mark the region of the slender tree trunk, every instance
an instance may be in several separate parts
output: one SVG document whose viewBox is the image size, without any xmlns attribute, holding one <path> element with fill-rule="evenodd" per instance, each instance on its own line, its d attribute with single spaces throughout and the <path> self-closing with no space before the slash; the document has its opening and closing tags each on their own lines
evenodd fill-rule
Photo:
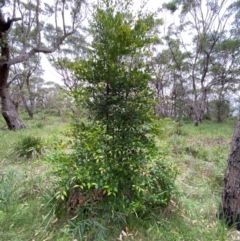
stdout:
<svg viewBox="0 0 240 241">
<path fill-rule="evenodd" d="M 176 82 L 175 74 L 172 76 L 174 76 L 173 81 L 174 81 L 171 95 L 172 108 L 171 109 L 171 117 L 176 118 L 177 116 L 176 110 L 177 98 Z"/>
<path fill-rule="evenodd" d="M 230 156 L 229 154 L 227 169 L 225 174 L 224 181 L 225 184 L 222 196 L 222 209 L 220 213 L 220 218 L 224 218 L 225 219 L 228 226 L 233 226 L 231 225 L 237 224 L 237 229 L 240 230 L 240 118 L 239 116 L 233 139 L 232 137 Z"/>
<path fill-rule="evenodd" d="M 207 100 L 207 96 L 208 90 L 209 89 L 205 88 L 203 89 L 202 90 L 202 96 L 200 105 L 199 105 L 197 97 L 195 96 L 194 102 L 190 107 L 191 118 L 192 118 L 194 125 L 197 126 L 203 121 L 204 114 L 207 106 L 206 107 Z"/>
<path fill-rule="evenodd" d="M 197 108 L 196 104 L 195 103 L 191 106 L 190 107 L 190 115 L 195 126 L 198 126 L 199 122 L 199 120 Z"/>
<path fill-rule="evenodd" d="M 34 101 L 30 100 L 30 106 L 28 106 L 26 99 L 27 98 L 25 98 L 23 93 L 21 93 L 21 95 L 24 107 L 25 107 L 25 109 L 27 112 L 30 118 L 32 119 L 34 115 L 34 111 L 35 107 Z"/>
<path fill-rule="evenodd" d="M 59 108 L 58 111 L 58 116 L 61 117 L 62 115 L 62 109 Z"/>
<path fill-rule="evenodd" d="M 203 120 L 204 115 L 206 108 L 207 96 L 208 90 L 207 88 L 203 88 L 202 91 L 202 96 L 200 109 L 199 122 L 202 122 Z"/>
</svg>

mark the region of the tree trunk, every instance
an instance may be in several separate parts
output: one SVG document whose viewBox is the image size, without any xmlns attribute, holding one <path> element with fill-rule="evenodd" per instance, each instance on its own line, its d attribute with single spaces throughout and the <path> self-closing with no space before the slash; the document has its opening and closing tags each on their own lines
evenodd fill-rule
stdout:
<svg viewBox="0 0 240 241">
<path fill-rule="evenodd" d="M 200 107 L 199 122 L 202 122 L 204 117 L 204 115 L 206 108 L 207 96 L 208 90 L 205 86 L 203 89 L 202 87 L 202 97 Z"/>
<path fill-rule="evenodd" d="M 8 81 L 9 73 L 9 67 L 7 64 L 4 64 L 0 65 L 0 95 L 2 107 L 2 114 L 7 124 L 9 130 L 18 130 L 26 127 L 23 122 L 19 119 L 18 118 L 18 112 L 16 107 L 11 99 L 7 81 Z M 4 62 L 8 61 L 10 56 L 10 52 L 7 40 L 7 33 L 3 32 L 0 32 L 0 41 L 1 55 L 0 62 L 4 61 Z M 1 31 L 3 25 L 6 23 L 2 16 L 0 11 L 0 29 Z"/>
<path fill-rule="evenodd" d="M 224 179 L 225 184 L 222 196 L 222 209 L 220 213 L 220 218 L 224 218 L 228 226 L 233 226 L 231 225 L 237 224 L 237 229 L 240 230 L 240 117 L 239 117 L 233 138 L 232 138 L 230 155 L 229 155 L 227 168 Z"/>
<path fill-rule="evenodd" d="M 25 109 L 27 112 L 30 118 L 33 119 L 35 106 L 33 101 L 31 99 L 30 102 L 30 107 L 28 106 L 26 98 L 25 98 L 23 93 L 21 93 L 21 95 L 24 107 L 25 107 Z"/>
<path fill-rule="evenodd" d="M 2 114 L 7 124 L 9 130 L 18 130 L 26 127 L 22 121 L 18 118 L 18 114 L 17 109 L 10 96 L 10 94 L 8 88 L 0 87 L 0 94 L 2 106 Z"/>
<path fill-rule="evenodd" d="M 190 115 L 194 124 L 194 126 L 198 126 L 199 122 L 198 112 L 197 109 L 196 105 L 192 105 L 194 106 L 190 106 Z"/>
</svg>

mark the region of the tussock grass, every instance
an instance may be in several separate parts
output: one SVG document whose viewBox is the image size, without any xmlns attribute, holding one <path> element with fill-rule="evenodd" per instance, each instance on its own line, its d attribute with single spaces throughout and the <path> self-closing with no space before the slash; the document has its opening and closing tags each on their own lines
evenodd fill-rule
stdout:
<svg viewBox="0 0 240 241">
<path fill-rule="evenodd" d="M 25 136 L 17 143 L 16 144 L 14 148 L 14 151 L 17 157 L 28 158 L 32 158 L 40 156 L 44 151 L 44 146 L 43 141 L 41 137 L 31 136 Z"/>
</svg>

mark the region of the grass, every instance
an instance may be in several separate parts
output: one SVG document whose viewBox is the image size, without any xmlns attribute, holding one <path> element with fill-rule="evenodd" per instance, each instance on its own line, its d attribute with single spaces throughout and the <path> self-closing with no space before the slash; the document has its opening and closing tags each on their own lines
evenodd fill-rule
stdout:
<svg viewBox="0 0 240 241">
<path fill-rule="evenodd" d="M 173 197 L 169 206 L 166 210 L 150 210 L 151 215 L 137 219 L 134 215 L 127 220 L 121 220 L 121 216 L 113 218 L 112 222 L 106 224 L 102 217 L 91 222 L 87 220 L 80 220 L 76 222 L 69 220 L 64 216 L 59 220 L 52 214 L 54 210 L 49 204 L 55 187 L 53 185 L 55 177 L 49 173 L 51 166 L 43 160 L 45 156 L 52 151 L 52 141 L 57 137 L 65 138 L 62 132 L 68 128 L 67 124 L 62 123 L 61 119 L 47 116 L 45 120 L 27 120 L 29 128 L 16 132 L 12 132 L 5 130 L 0 130 L 1 141 L 0 146 L 0 163 L 1 167 L 0 174 L 0 240 L 17 241 L 33 240 L 37 241 L 48 240 L 60 241 L 81 240 L 90 240 L 85 231 L 92 227 L 92 240 L 111 240 L 174 241 L 204 241 L 208 240 L 219 241 L 239 240 L 239 235 L 237 231 L 227 229 L 216 217 L 223 187 L 223 178 L 226 167 L 226 162 L 229 151 L 229 144 L 234 130 L 235 122 L 231 121 L 222 124 L 206 121 L 198 127 L 194 127 L 191 123 L 176 125 L 169 123 L 165 131 L 165 138 L 159 140 L 160 146 L 168 154 L 168 158 L 177 165 L 180 172 L 176 182 L 178 189 L 179 195 Z M 42 138 L 45 151 L 42 155 L 38 155 L 28 159 L 13 155 L 15 145 L 28 135 Z"/>
</svg>

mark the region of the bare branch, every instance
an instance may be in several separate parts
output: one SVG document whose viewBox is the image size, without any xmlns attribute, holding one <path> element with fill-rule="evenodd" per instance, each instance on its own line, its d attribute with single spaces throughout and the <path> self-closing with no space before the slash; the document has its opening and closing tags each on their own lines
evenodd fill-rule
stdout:
<svg viewBox="0 0 240 241">
<path fill-rule="evenodd" d="M 41 33 L 40 29 L 39 14 L 39 7 L 40 3 L 39 0 L 37 0 L 36 13 L 36 26 L 37 32 L 36 37 L 37 47 L 40 47 L 41 41 Z"/>
<path fill-rule="evenodd" d="M 66 34 L 66 30 L 65 19 L 65 0 L 63 0 L 62 3 L 62 15 L 63 29 L 64 34 Z"/>
<path fill-rule="evenodd" d="M 0 67 L 1 66 L 4 65 L 10 66 L 14 64 L 20 63 L 29 59 L 37 53 L 42 53 L 47 54 L 55 52 L 67 37 L 73 34 L 74 34 L 75 31 L 72 31 L 64 35 L 60 38 L 57 41 L 52 48 L 43 48 L 35 47 L 33 48 L 28 52 L 15 57 L 15 58 L 9 60 L 9 61 L 1 63 Z"/>
<path fill-rule="evenodd" d="M 24 74 L 17 74 L 8 82 L 7 86 L 9 87 L 16 79 L 18 77 Z"/>
</svg>

